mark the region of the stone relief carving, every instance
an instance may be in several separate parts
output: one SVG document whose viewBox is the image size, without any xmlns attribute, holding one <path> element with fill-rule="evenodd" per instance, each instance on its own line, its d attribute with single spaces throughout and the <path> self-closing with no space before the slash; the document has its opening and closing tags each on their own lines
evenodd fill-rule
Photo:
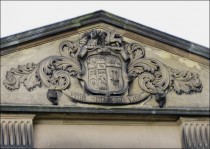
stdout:
<svg viewBox="0 0 210 149">
<path fill-rule="evenodd" d="M 181 132 L 181 138 L 182 148 L 186 149 L 193 148 L 203 148 L 205 149 L 210 148 L 210 136 L 209 131 L 210 133 L 210 128 L 209 119 L 204 120 L 194 119 L 182 119 L 178 122 L 180 122 Z"/>
<path fill-rule="evenodd" d="M 33 146 L 33 125 L 32 120 L 28 119 L 18 119 L 12 118 L 14 119 L 9 118 L 5 118 L 7 119 L 1 117 L 1 123 L 0 121 L 1 129 L 1 142 L 0 147 L 3 148 L 32 148 Z"/>
<path fill-rule="evenodd" d="M 112 31 L 93 30 L 85 34 L 84 33 L 78 41 L 65 41 L 61 43 L 59 48 L 61 56 L 54 56 L 48 57 L 37 64 L 31 63 L 24 65 L 19 65 L 18 68 L 11 68 L 11 70 L 7 72 L 4 82 L 5 87 L 10 90 L 19 89 L 21 82 L 30 91 L 37 86 L 41 87 L 43 85 L 49 88 L 47 95 L 48 99 L 54 104 L 57 104 L 57 92 L 62 92 L 73 100 L 85 103 L 104 104 L 113 104 L 120 105 L 137 103 L 149 99 L 147 98 L 154 95 L 156 100 L 160 107 L 164 107 L 167 92 L 173 90 L 178 94 L 198 92 L 202 92 L 202 84 L 199 78 L 198 74 L 192 72 L 176 70 L 166 65 L 155 59 L 146 57 L 144 47 L 135 43 L 129 43 L 124 40 L 122 36 Z M 70 91 L 72 77 L 78 79 L 84 92 L 83 94 L 75 92 Z M 139 92 L 135 94 L 131 93 L 132 88 L 129 86 L 135 81 L 137 81 L 140 88 Z"/>
</svg>

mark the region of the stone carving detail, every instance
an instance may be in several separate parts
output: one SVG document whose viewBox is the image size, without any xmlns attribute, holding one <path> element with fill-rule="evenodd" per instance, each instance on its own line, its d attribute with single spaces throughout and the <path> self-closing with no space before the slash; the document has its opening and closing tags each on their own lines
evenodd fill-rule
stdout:
<svg viewBox="0 0 210 149">
<path fill-rule="evenodd" d="M 188 148 L 206 148 L 206 149 L 210 147 L 210 138 L 209 133 L 210 129 L 209 124 L 209 120 L 205 121 L 195 121 L 197 120 L 193 121 L 182 122 L 181 127 L 181 133 L 182 147 L 187 149 Z"/>
<path fill-rule="evenodd" d="M 5 87 L 11 90 L 18 89 L 22 82 L 29 91 L 38 86 L 44 85 L 49 88 L 48 99 L 56 103 L 57 93 L 51 93 L 60 91 L 76 101 L 87 103 L 104 104 L 127 104 L 136 103 L 148 99 L 149 96 L 155 95 L 155 98 L 161 108 L 165 103 L 165 94 L 172 89 L 178 94 L 197 92 L 201 92 L 202 88 L 202 84 L 198 75 L 192 72 L 176 70 L 167 66 L 155 59 L 145 57 L 145 50 L 143 46 L 135 43 L 129 43 L 124 40 L 122 36 L 112 31 L 93 30 L 85 34 L 84 33 L 78 41 L 65 41 L 61 43 L 59 48 L 61 56 L 52 56 L 42 60 L 39 64 L 30 63 L 20 66 L 16 69 L 12 68 L 6 75 L 6 80 L 4 81 Z M 84 94 L 70 91 L 71 83 L 71 78 L 77 78 L 84 90 Z M 136 94 L 132 94 L 128 91 L 133 88 L 129 88 L 128 84 L 132 83 L 134 80 L 137 81 L 141 90 Z"/>
<path fill-rule="evenodd" d="M 29 119 L 4 119 L 4 117 L 1 121 L 1 135 L 0 146 L 4 148 L 21 148 L 19 147 L 25 148 L 32 148 L 33 146 L 33 125 L 31 120 Z"/>
</svg>

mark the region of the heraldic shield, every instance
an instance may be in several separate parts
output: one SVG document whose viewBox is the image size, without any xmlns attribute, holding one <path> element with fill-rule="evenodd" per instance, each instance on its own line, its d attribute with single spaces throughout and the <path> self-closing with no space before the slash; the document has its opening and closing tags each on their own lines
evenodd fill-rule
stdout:
<svg viewBox="0 0 210 149">
<path fill-rule="evenodd" d="M 84 63 L 86 71 L 84 77 L 83 76 L 85 83 L 85 88 L 89 91 L 93 93 L 109 95 L 114 94 L 120 94 L 124 93 L 127 88 L 128 80 L 127 75 L 125 68 L 126 64 L 122 58 L 119 54 L 115 54 L 111 52 L 110 53 L 106 52 L 102 52 L 104 53 L 95 54 L 91 54 L 87 56 L 86 61 L 84 61 Z"/>
<path fill-rule="evenodd" d="M 153 58 L 145 57 L 146 53 L 145 48 L 141 45 L 137 43 L 130 43 L 125 41 L 122 36 L 114 31 L 93 30 L 82 34 L 78 41 L 63 41 L 59 47 L 60 56 L 50 56 L 41 61 L 37 64 L 31 63 L 24 65 L 19 65 L 17 69 L 13 68 L 7 72 L 4 82 L 5 87 L 10 90 L 19 89 L 21 82 L 30 91 L 36 87 L 44 85 L 48 88 L 47 98 L 54 104 L 57 104 L 58 98 L 57 92 L 61 92 L 71 99 L 83 103 L 106 104 L 117 104 L 115 105 L 131 104 L 150 99 L 149 97 L 154 96 L 160 107 L 164 106 L 166 99 L 166 94 L 173 89 L 178 94 L 190 94 L 193 92 L 202 92 L 202 84 L 198 74 L 190 71 L 181 71 L 167 66 L 158 60 Z M 77 88 L 74 88 L 73 80 L 77 82 L 77 87 L 79 87 L 81 92 L 77 92 Z M 135 84 L 136 88 L 131 86 Z"/>
</svg>

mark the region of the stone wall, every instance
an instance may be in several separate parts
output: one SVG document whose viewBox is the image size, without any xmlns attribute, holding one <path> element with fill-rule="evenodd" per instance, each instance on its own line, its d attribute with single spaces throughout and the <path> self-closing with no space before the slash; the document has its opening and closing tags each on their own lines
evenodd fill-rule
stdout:
<svg viewBox="0 0 210 149">
<path fill-rule="evenodd" d="M 189 95 L 184 93 L 180 95 L 174 91 L 170 89 L 166 96 L 167 101 L 165 106 L 169 108 L 183 108 L 188 107 L 193 108 L 202 107 L 209 108 L 209 61 L 204 58 L 196 56 L 194 58 L 184 51 L 181 51 L 181 49 L 175 49 L 163 44 L 156 41 L 156 42 L 136 34 L 125 31 L 102 23 L 103 24 L 99 24 L 79 29 L 79 30 L 66 33 L 62 36 L 54 37 L 35 42 L 31 46 L 31 44 L 22 46 L 18 51 L 5 55 L 1 56 L 1 104 L 30 105 L 51 105 L 50 101 L 48 100 L 46 96 L 48 88 L 44 85 L 32 89 L 28 91 L 24 85 L 20 83 L 20 88 L 11 91 L 6 88 L 3 82 L 5 81 L 8 70 L 9 72 L 13 68 L 17 70 L 18 65 L 25 65 L 28 63 L 32 63 L 37 64 L 47 57 L 52 56 L 60 56 L 59 49 L 60 44 L 64 41 L 77 41 L 79 37 L 83 34 L 93 29 L 109 30 L 110 31 L 115 30 L 122 35 L 124 40 L 129 43 L 135 43 L 140 45 L 144 47 L 145 51 L 145 57 L 148 58 L 155 59 L 167 66 L 182 72 L 191 72 L 197 74 L 202 83 L 202 92 L 197 92 L 191 91 Z M 59 94 L 59 106 L 88 107 L 95 107 L 95 105 L 82 104 L 79 102 L 72 102 L 71 98 L 62 93 L 63 94 Z M 123 106 L 123 108 L 130 108 L 149 107 L 154 108 L 159 107 L 155 100 L 153 95 L 150 100 L 149 100 L 143 104 L 135 104 L 131 105 Z M 83 90 L 80 86 L 80 84 L 77 79 L 71 78 L 71 84 L 75 84 L 70 86 L 69 90 L 73 91 L 76 89 L 78 93 L 83 93 Z M 141 90 L 138 85 L 138 81 L 134 80 L 130 87 L 135 89 L 130 93 L 134 92 L 135 93 Z M 98 106 L 104 108 L 110 108 L 113 106 Z M 184 81 L 182 85 L 185 89 Z"/>
<path fill-rule="evenodd" d="M 37 39 L 5 50 L 1 56 L 1 147 L 8 148 L 15 148 L 19 147 L 26 148 L 85 148 L 83 147 L 96 148 L 120 148 L 124 147 L 131 148 L 195 148 L 200 147 L 205 148 L 209 148 L 209 60 L 201 56 L 192 53 L 186 50 L 180 49 L 135 33 L 127 30 L 118 28 L 105 23 L 97 23 L 62 33 L 56 34 L 49 37 Z M 110 76 L 111 84 L 110 89 L 122 87 L 115 93 L 109 93 L 105 94 L 99 90 L 88 90 L 86 83 L 88 77 L 83 78 L 73 74 L 71 69 L 74 62 L 77 73 L 84 68 L 79 67 L 81 63 L 88 65 L 85 60 L 88 60 L 86 55 L 81 59 L 82 53 L 87 50 L 91 52 L 95 50 L 99 56 L 104 49 L 108 58 L 111 54 L 115 55 L 121 55 L 119 59 L 123 64 L 120 68 L 123 75 Z M 61 67 L 53 68 L 55 63 L 59 64 L 61 61 L 71 66 L 70 70 L 62 70 L 63 76 L 58 76 L 57 70 L 61 70 Z M 83 39 L 86 35 L 95 33 L 100 37 L 100 45 L 93 45 L 95 36 L 92 41 L 87 38 Z M 113 36 L 109 43 L 103 42 L 104 38 L 101 38 L 107 33 Z M 134 67 L 129 62 L 136 57 L 134 55 L 140 56 L 134 60 L 142 62 Z M 80 52 L 75 52 L 75 42 L 80 43 L 79 48 Z M 70 75 L 69 83 L 65 79 L 65 74 Z M 175 81 L 170 78 L 175 78 L 177 82 L 176 87 L 172 85 Z M 41 74 L 43 83 L 39 83 L 39 76 Z M 44 68 L 36 71 L 32 71 L 41 66 Z M 64 89 L 59 83 L 64 85 L 68 84 Z M 78 54 L 76 60 L 73 54 Z M 144 76 L 142 72 L 150 73 Z M 58 78 L 52 79 L 53 74 Z M 118 45 L 124 44 L 123 48 Z M 155 82 L 153 77 L 156 77 L 156 85 Z M 137 76 L 133 73 L 135 69 Z M 86 76 L 90 72 L 86 71 Z M 113 47 L 114 44 L 119 47 Z"/>
</svg>

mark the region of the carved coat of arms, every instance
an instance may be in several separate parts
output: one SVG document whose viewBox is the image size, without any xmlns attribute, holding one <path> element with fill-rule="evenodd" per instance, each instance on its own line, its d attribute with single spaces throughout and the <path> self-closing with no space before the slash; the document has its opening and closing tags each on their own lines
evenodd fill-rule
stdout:
<svg viewBox="0 0 210 149">
<path fill-rule="evenodd" d="M 186 71 L 180 71 L 167 66 L 155 59 L 145 57 L 145 50 L 143 46 L 135 43 L 129 43 L 123 40 L 122 36 L 112 31 L 93 30 L 85 34 L 77 41 L 65 41 L 61 43 L 59 48 L 61 56 L 52 56 L 42 60 L 39 64 L 30 63 L 23 65 L 19 65 L 17 69 L 12 68 L 11 70 L 7 72 L 5 81 L 4 82 L 5 87 L 11 90 L 18 89 L 21 83 L 23 83 L 29 91 L 38 86 L 44 85 L 49 88 L 47 95 L 49 100 L 56 104 L 57 94 L 59 91 L 65 94 L 70 98 L 79 102 L 99 104 L 130 104 L 137 103 L 144 100 L 153 95 L 161 108 L 165 102 L 165 94 L 172 89 L 178 94 L 186 93 L 199 92 L 202 90 L 202 84 L 197 73 Z M 84 92 L 83 94 L 70 91 L 69 87 L 75 85 L 70 82 L 72 78 L 77 78 L 79 81 Z M 142 90 L 135 94 L 131 94 L 129 91 L 129 86 L 135 79 Z"/>
</svg>

